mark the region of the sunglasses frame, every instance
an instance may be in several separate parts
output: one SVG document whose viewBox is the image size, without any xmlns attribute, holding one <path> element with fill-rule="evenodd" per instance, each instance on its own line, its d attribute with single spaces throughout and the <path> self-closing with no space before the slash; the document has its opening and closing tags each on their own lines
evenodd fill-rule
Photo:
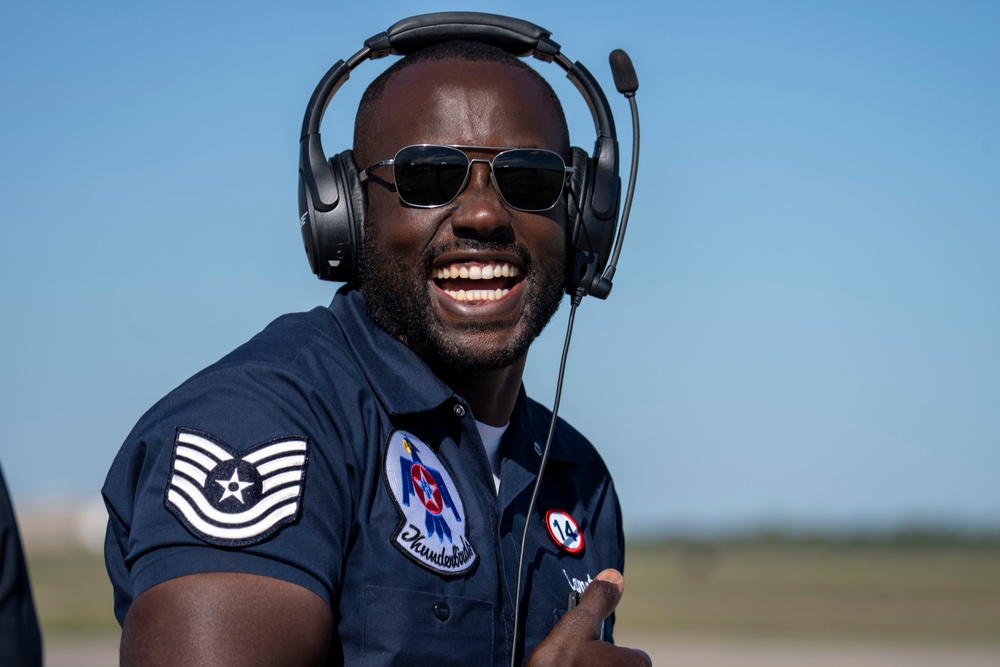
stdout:
<svg viewBox="0 0 1000 667">
<path fill-rule="evenodd" d="M 448 201 L 437 204 L 413 204 L 402 197 L 397 186 L 393 184 L 398 198 L 404 205 L 416 208 L 428 209 L 442 207 L 452 203 L 464 192 L 468 185 L 473 165 L 477 163 L 488 164 L 490 171 L 490 180 L 494 188 L 506 205 L 515 210 L 527 212 L 542 212 L 550 210 L 558 204 L 569 183 L 575 168 L 567 165 L 561 155 L 549 149 L 524 147 L 499 147 L 451 144 L 437 144 L 426 143 L 408 145 L 399 149 L 393 157 L 379 161 L 360 171 L 359 176 L 360 182 L 365 183 L 374 169 L 395 164 L 401 152 L 414 148 L 448 148 L 456 150 L 464 155 L 467 161 L 465 177 L 460 188 Z M 560 190 L 553 203 L 545 208 L 521 208 L 510 203 L 496 181 L 493 165 L 495 160 L 506 153 L 522 150 L 549 153 L 559 159 L 565 175 L 560 185 Z M 480 152 L 497 152 L 491 159 L 474 158 L 467 154 L 469 150 Z M 393 173 L 394 180 L 396 176 L 394 168 Z"/>
</svg>

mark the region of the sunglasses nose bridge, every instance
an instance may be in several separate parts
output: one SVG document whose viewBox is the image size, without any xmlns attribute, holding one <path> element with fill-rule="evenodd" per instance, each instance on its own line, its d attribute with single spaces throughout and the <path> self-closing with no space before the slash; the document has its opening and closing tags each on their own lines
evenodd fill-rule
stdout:
<svg viewBox="0 0 1000 667">
<path fill-rule="evenodd" d="M 497 183 L 493 169 L 493 164 L 491 159 L 467 157 L 469 163 L 467 171 L 466 181 L 463 185 L 463 190 L 470 186 L 476 178 L 476 167 L 477 163 L 483 165 L 487 171 L 489 182 L 496 193 L 500 195 L 499 187 Z"/>
</svg>

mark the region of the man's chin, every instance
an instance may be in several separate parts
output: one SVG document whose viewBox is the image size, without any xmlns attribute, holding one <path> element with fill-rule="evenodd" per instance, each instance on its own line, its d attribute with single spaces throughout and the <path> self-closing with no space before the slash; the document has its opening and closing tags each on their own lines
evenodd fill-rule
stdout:
<svg viewBox="0 0 1000 667">
<path fill-rule="evenodd" d="M 406 344 L 432 366 L 446 368 L 454 372 L 484 372 L 501 370 L 510 366 L 517 362 L 526 354 L 531 342 L 527 340 L 523 332 L 515 333 L 505 329 L 501 330 L 458 331 L 439 332 L 422 340 L 410 339 Z"/>
<path fill-rule="evenodd" d="M 460 300 L 454 298 L 430 282 L 412 281 L 413 288 L 407 290 L 398 282 L 381 273 L 373 272 L 366 276 L 362 289 L 367 311 L 374 321 L 394 337 L 402 342 L 431 366 L 456 372 L 482 372 L 499 370 L 509 367 L 523 358 L 531 344 L 547 324 L 561 303 L 563 292 L 559 279 L 562 275 L 553 271 L 546 280 L 522 281 L 499 299 Z"/>
<path fill-rule="evenodd" d="M 444 346 L 451 346 L 468 351 L 469 355 L 480 349 L 489 355 L 511 346 L 512 342 L 523 338 L 525 329 L 531 319 L 526 316 L 524 304 L 519 301 L 511 307 L 498 307 L 494 304 L 486 307 L 467 307 L 462 304 L 450 303 L 448 297 L 434 299 L 434 309 L 428 333 Z"/>
</svg>

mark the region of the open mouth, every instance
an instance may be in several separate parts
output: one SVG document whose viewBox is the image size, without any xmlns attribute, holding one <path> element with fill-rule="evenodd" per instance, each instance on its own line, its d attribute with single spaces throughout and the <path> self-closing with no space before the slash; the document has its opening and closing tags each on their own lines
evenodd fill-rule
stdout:
<svg viewBox="0 0 1000 667">
<path fill-rule="evenodd" d="M 435 285 L 453 299 L 460 301 L 494 301 L 502 299 L 522 279 L 520 266 L 504 261 L 492 262 L 453 262 L 434 267 L 431 273 Z"/>
</svg>

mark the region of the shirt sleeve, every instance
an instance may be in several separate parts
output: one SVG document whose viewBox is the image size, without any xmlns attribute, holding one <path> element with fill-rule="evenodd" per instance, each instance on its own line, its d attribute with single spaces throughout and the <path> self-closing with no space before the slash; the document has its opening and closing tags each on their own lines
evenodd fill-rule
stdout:
<svg viewBox="0 0 1000 667">
<path fill-rule="evenodd" d="M 202 373 L 175 390 L 142 418 L 124 444 L 110 470 L 103 491 L 110 518 L 104 554 L 115 592 L 115 615 L 121 623 L 132 601 L 146 589 L 174 577 L 207 572 L 244 572 L 283 579 L 309 589 L 331 605 L 335 604 L 354 508 L 351 473 L 350 449 L 342 444 L 357 439 L 358 419 L 342 425 L 319 416 L 338 409 L 329 403 L 337 397 L 324 397 L 304 386 L 287 369 L 261 364 L 239 364 Z"/>
</svg>

